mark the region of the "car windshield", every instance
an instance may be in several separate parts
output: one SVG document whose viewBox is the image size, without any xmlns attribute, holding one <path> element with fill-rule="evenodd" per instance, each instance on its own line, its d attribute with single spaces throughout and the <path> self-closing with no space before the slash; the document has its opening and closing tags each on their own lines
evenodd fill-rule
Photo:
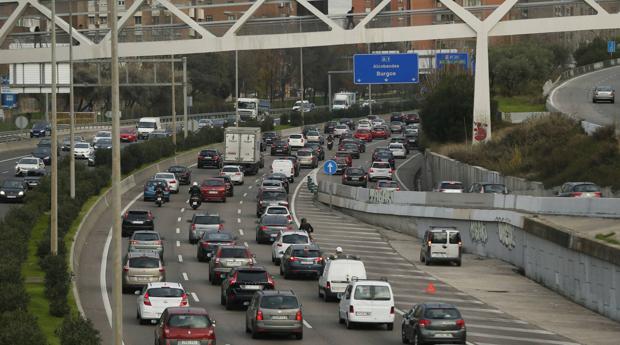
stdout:
<svg viewBox="0 0 620 345">
<path fill-rule="evenodd" d="M 135 130 L 131 128 L 122 128 L 120 131 L 120 133 L 132 134 L 135 133 Z"/>
<path fill-rule="evenodd" d="M 282 182 L 277 180 L 266 180 L 262 182 L 262 186 L 265 187 L 278 187 L 282 185 Z"/>
<path fill-rule="evenodd" d="M 346 143 L 342 146 L 346 149 L 349 150 L 357 150 L 358 148 L 358 146 L 356 144 L 352 143 Z"/>
<path fill-rule="evenodd" d="M 357 131 L 359 134 L 366 134 L 370 133 L 370 131 L 365 129 L 361 129 Z"/>
<path fill-rule="evenodd" d="M 166 184 L 162 181 L 161 181 L 152 180 L 147 182 L 147 187 L 152 188 L 157 187 L 155 186 L 160 185 L 165 186 Z"/>
<path fill-rule="evenodd" d="M 389 148 L 392 149 L 402 149 L 403 147 L 403 145 L 399 143 L 393 143 L 389 145 Z"/>
<path fill-rule="evenodd" d="M 265 225 L 282 226 L 287 225 L 288 223 L 288 218 L 284 216 L 272 215 L 268 215 L 263 217 L 261 223 Z"/>
<path fill-rule="evenodd" d="M 5 188 L 23 188 L 23 185 L 21 181 L 13 180 L 6 180 L 2 183 L 2 187 Z"/>
<path fill-rule="evenodd" d="M 147 257 L 137 257 L 133 258 L 130 258 L 128 263 L 129 267 L 136 268 L 158 268 L 159 266 L 159 260 L 155 258 Z"/>
<path fill-rule="evenodd" d="M 355 290 L 354 299 L 359 300 L 391 300 L 391 295 L 389 287 L 380 285 L 379 286 L 371 285 L 358 285 Z"/>
<path fill-rule="evenodd" d="M 268 214 L 289 214 L 288 209 L 284 207 L 269 207 L 267 211 Z"/>
<path fill-rule="evenodd" d="M 168 169 L 170 173 L 178 173 L 185 172 L 187 170 L 186 168 L 177 166 L 173 166 Z"/>
<path fill-rule="evenodd" d="M 203 239 L 204 239 L 208 241 L 230 241 L 234 240 L 234 238 L 232 234 L 225 232 L 207 232 L 203 235 Z"/>
<path fill-rule="evenodd" d="M 212 150 L 204 150 L 200 152 L 200 155 L 203 156 L 213 156 L 217 155 L 217 152 L 216 152 Z"/>
<path fill-rule="evenodd" d="M 95 136 L 99 138 L 109 138 L 111 137 L 111 133 L 109 132 L 97 132 L 97 134 Z"/>
<path fill-rule="evenodd" d="M 224 172 L 239 172 L 239 168 L 235 167 L 225 167 L 221 170 Z"/>
<path fill-rule="evenodd" d="M 211 321 L 207 315 L 171 315 L 168 321 L 168 327 L 179 328 L 194 329 L 207 328 L 211 326 Z"/>
<path fill-rule="evenodd" d="M 181 298 L 185 292 L 184 291 L 183 289 L 167 287 L 163 287 L 159 288 L 151 288 L 147 290 L 149 297 L 170 298 Z"/>
<path fill-rule="evenodd" d="M 309 151 L 298 151 L 297 154 L 298 157 L 304 157 L 311 156 L 312 153 Z"/>
<path fill-rule="evenodd" d="M 348 129 L 348 126 L 346 125 L 337 125 L 336 128 L 339 129 Z"/>
<path fill-rule="evenodd" d="M 456 309 L 450 308 L 430 308 L 425 310 L 424 315 L 425 319 L 460 319 L 461 317 L 460 313 Z"/>
<path fill-rule="evenodd" d="M 294 296 L 264 296 L 261 300 L 260 307 L 266 309 L 295 309 L 299 308 L 299 304 L 297 298 Z"/>
<path fill-rule="evenodd" d="M 372 167 L 375 168 L 384 169 L 388 169 L 390 168 L 390 164 L 386 162 L 375 162 Z"/>
<path fill-rule="evenodd" d="M 220 255 L 220 258 L 247 258 L 250 256 L 249 255 L 246 249 L 242 248 L 222 248 Z"/>
<path fill-rule="evenodd" d="M 141 128 L 150 128 L 155 129 L 156 127 L 156 123 L 154 122 L 139 122 L 138 127 Z"/>
<path fill-rule="evenodd" d="M 175 178 L 174 174 L 170 173 L 159 173 L 155 175 L 156 180 L 157 179 L 173 179 Z"/>
<path fill-rule="evenodd" d="M 256 103 L 252 102 L 239 101 L 238 104 L 238 108 L 241 109 L 255 109 L 256 107 Z"/>
<path fill-rule="evenodd" d="M 308 237 L 304 235 L 300 234 L 291 234 L 287 235 L 282 236 L 282 242 L 288 244 L 303 244 L 308 243 Z"/>
<path fill-rule="evenodd" d="M 267 280 L 267 272 L 265 271 L 247 271 L 241 270 L 237 272 L 237 281 L 248 282 L 262 282 Z"/>
<path fill-rule="evenodd" d="M 289 138 L 294 139 L 301 139 L 302 137 L 302 135 L 300 134 L 292 134 L 294 135 L 290 135 Z"/>
<path fill-rule="evenodd" d="M 608 86 L 601 86 L 597 87 L 597 90 L 600 91 L 612 91 L 613 89 L 612 87 Z"/>
<path fill-rule="evenodd" d="M 320 251 L 318 250 L 310 250 L 305 248 L 303 249 L 293 249 L 291 255 L 294 257 L 298 257 L 311 258 L 320 257 Z"/>
<path fill-rule="evenodd" d="M 447 240 L 447 232 L 445 231 L 437 231 L 431 233 L 431 240 L 430 238 L 431 243 L 438 243 L 445 244 Z"/>
<path fill-rule="evenodd" d="M 220 224 L 220 217 L 215 215 L 203 215 L 199 216 L 195 216 L 193 224 L 205 224 L 209 225 L 210 224 Z"/>
<path fill-rule="evenodd" d="M 463 189 L 463 187 L 462 183 L 458 182 L 442 182 L 440 186 L 441 189 L 457 189 L 455 190 Z"/>
<path fill-rule="evenodd" d="M 46 147 L 37 147 L 33 152 L 33 154 L 49 154 L 51 152 L 50 148 Z"/>
<path fill-rule="evenodd" d="M 363 170 L 359 168 L 349 168 L 346 173 L 349 175 L 363 175 L 365 174 Z"/>
<path fill-rule="evenodd" d="M 285 192 L 279 191 L 264 191 L 263 194 L 263 199 L 266 200 L 285 200 L 287 196 Z"/>
<path fill-rule="evenodd" d="M 47 125 L 46 123 L 37 123 L 33 125 L 33 129 L 38 130 L 45 129 Z"/>
<path fill-rule="evenodd" d="M 601 189 L 597 186 L 593 184 L 580 184 L 578 185 L 577 185 L 573 188 L 575 192 L 599 192 L 600 190 Z"/>
<path fill-rule="evenodd" d="M 307 134 L 307 136 L 318 136 L 320 135 L 319 132 L 315 131 L 309 131 Z"/>
<path fill-rule="evenodd" d="M 486 184 L 488 185 L 484 185 L 484 191 L 487 193 L 504 193 L 505 189 L 505 186 L 502 184 Z"/>
<path fill-rule="evenodd" d="M 76 143 L 75 146 L 75 148 L 88 148 L 91 146 L 87 143 Z"/>
<path fill-rule="evenodd" d="M 24 158 L 19 161 L 19 164 L 31 164 L 35 165 L 38 164 L 39 161 L 37 159 L 29 158 Z"/>
<path fill-rule="evenodd" d="M 224 186 L 224 181 L 219 179 L 212 179 L 204 181 L 202 185 L 205 186 Z"/>
<path fill-rule="evenodd" d="M 111 139 L 100 139 L 98 142 L 99 145 L 104 144 L 109 145 L 107 144 L 111 145 L 112 143 Z"/>
<path fill-rule="evenodd" d="M 139 233 L 134 233 L 133 238 L 133 240 L 142 241 L 156 241 L 160 239 L 159 235 L 155 232 L 137 232 Z"/>
</svg>

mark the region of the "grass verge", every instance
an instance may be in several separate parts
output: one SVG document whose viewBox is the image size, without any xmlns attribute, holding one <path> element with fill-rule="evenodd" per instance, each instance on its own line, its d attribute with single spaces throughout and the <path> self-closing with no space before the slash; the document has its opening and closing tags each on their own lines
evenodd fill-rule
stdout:
<svg viewBox="0 0 620 345">
<path fill-rule="evenodd" d="M 597 239 L 603 241 L 607 243 L 616 245 L 620 245 L 620 241 L 616 240 L 615 237 L 615 232 L 609 232 L 611 233 L 603 234 L 598 234 L 594 237 Z"/>
<path fill-rule="evenodd" d="M 275 126 L 274 130 L 278 131 L 290 128 L 294 127 L 293 126 L 289 124 L 284 124 L 286 125 L 279 125 Z"/>
<path fill-rule="evenodd" d="M 526 96 L 520 96 L 506 97 L 498 96 L 494 99 L 497 99 L 499 111 L 504 112 L 541 112 L 546 111 L 545 104 L 541 99 L 540 101 L 534 98 Z"/>
</svg>

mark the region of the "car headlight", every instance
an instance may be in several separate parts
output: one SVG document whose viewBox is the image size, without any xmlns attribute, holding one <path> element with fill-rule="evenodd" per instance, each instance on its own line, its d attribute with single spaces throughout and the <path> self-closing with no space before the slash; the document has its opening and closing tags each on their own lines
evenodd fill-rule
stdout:
<svg viewBox="0 0 620 345">
<path fill-rule="evenodd" d="M 5 195 L 5 192 L 4 191 L 0 191 L 0 195 Z"/>
<path fill-rule="evenodd" d="M 21 190 L 18 194 L 19 196 L 23 196 L 24 194 L 23 190 L 22 192 Z"/>
</svg>

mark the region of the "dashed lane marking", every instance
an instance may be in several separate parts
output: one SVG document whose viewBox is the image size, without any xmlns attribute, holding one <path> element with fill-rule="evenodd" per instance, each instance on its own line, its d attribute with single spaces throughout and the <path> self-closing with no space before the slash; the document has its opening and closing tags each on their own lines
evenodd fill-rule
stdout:
<svg viewBox="0 0 620 345">
<path fill-rule="evenodd" d="M 180 247 L 180 241 L 177 240 L 176 242 L 176 246 L 179 247 Z"/>
<path fill-rule="evenodd" d="M 192 292 L 191 291 L 191 295 L 195 302 L 200 302 L 200 301 L 196 293 Z"/>
<path fill-rule="evenodd" d="M 177 218 L 177 222 L 181 222 L 181 219 L 183 218 L 179 217 Z"/>
<path fill-rule="evenodd" d="M 181 264 L 183 262 L 183 258 L 181 254 L 179 254 L 178 256 L 178 260 Z"/>
<path fill-rule="evenodd" d="M 240 200 L 239 204 L 243 204 L 243 200 Z"/>
<path fill-rule="evenodd" d="M 237 222 L 240 223 L 241 223 L 241 219 L 239 218 L 237 218 Z"/>
<path fill-rule="evenodd" d="M 180 212 L 181 211 L 182 214 L 185 210 L 185 208 L 181 208 Z"/>
<path fill-rule="evenodd" d="M 189 278 L 186 272 L 183 272 L 182 275 L 185 281 L 188 281 L 189 279 Z"/>
<path fill-rule="evenodd" d="M 238 209 L 237 212 L 239 214 L 241 214 L 241 209 Z"/>
<path fill-rule="evenodd" d="M 245 193 L 244 192 L 243 197 L 247 197 L 247 193 Z"/>
<path fill-rule="evenodd" d="M 249 247 L 249 244 L 246 242 L 244 242 L 244 246 L 247 247 Z"/>
<path fill-rule="evenodd" d="M 244 232 L 243 229 L 239 229 L 239 232 L 241 236 L 244 236 Z"/>
<path fill-rule="evenodd" d="M 180 232 L 180 228 L 176 228 L 176 233 L 179 234 Z"/>
</svg>

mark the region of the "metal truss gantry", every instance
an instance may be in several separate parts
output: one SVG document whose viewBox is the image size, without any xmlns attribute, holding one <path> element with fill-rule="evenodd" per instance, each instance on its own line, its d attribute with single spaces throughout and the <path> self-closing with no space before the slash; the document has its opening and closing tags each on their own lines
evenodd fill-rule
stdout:
<svg viewBox="0 0 620 345">
<path fill-rule="evenodd" d="M 201 38 L 163 41 L 129 42 L 119 43 L 119 57 L 136 57 L 220 52 L 224 51 L 257 50 L 393 42 L 476 38 L 475 59 L 476 63 L 473 132 L 474 142 L 486 141 L 491 138 L 488 45 L 489 37 L 610 29 L 620 29 L 620 13 L 610 13 L 594 0 L 582 0 L 597 13 L 592 15 L 528 19 L 502 20 L 519 0 L 506 0 L 482 20 L 452 0 L 439 0 L 443 5 L 461 19 L 463 23 L 420 25 L 401 27 L 369 28 L 369 24 L 392 0 L 384 0 L 371 11 L 351 30 L 346 30 L 331 17 L 324 14 L 306 0 L 295 0 L 328 27 L 327 31 L 285 33 L 253 35 L 239 35 L 239 31 L 267 0 L 256 0 L 234 23 L 222 36 L 217 36 L 203 27 L 204 22 L 198 22 L 168 0 L 153 0 L 154 4 L 160 5 L 198 34 Z M 105 59 L 111 56 L 110 33 L 97 44 L 76 30 L 71 30 L 72 38 L 80 44 L 73 49 L 74 60 Z M 0 29 L 0 45 L 1 47 L 18 20 L 30 5 L 51 21 L 51 10 L 36 0 L 0 0 L 0 4 L 18 4 Z M 22 48 L 18 49 L 0 49 L 0 63 L 50 62 L 51 48 Z M 117 27 L 120 32 L 146 0 L 136 0 L 118 20 Z M 60 29 L 69 33 L 69 24 L 58 16 L 53 20 Z M 67 50 L 59 50 L 58 61 L 68 61 Z"/>
</svg>

